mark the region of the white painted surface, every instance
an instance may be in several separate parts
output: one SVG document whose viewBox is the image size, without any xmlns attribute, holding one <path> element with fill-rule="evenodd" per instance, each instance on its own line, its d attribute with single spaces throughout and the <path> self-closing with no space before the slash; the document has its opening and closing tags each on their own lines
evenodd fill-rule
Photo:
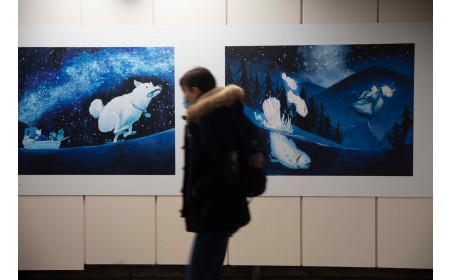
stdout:
<svg viewBox="0 0 450 280">
<path fill-rule="evenodd" d="M 81 22 L 81 0 L 18 0 L 18 25 L 21 26 L 80 26 Z"/>
<path fill-rule="evenodd" d="M 185 0 L 181 1 L 177 0 L 153 0 L 154 16 L 154 25 L 211 25 L 226 25 L 226 0 Z"/>
<path fill-rule="evenodd" d="M 84 231 L 83 208 L 83 196 L 20 196 L 18 199 L 18 270 L 82 270 L 84 267 Z"/>
<path fill-rule="evenodd" d="M 186 232 L 184 219 L 180 215 L 182 214 L 178 211 L 182 208 L 182 198 L 178 196 L 159 196 L 157 199 L 157 210 L 156 227 L 157 231 L 156 236 L 156 252 L 157 264 L 172 264 L 183 265 L 188 264 L 191 251 L 191 247 L 194 234 Z"/>
<path fill-rule="evenodd" d="M 301 16 L 301 0 L 227 0 L 227 25 L 242 24 L 300 24 Z"/>
<path fill-rule="evenodd" d="M 380 22 L 403 22 L 426 21 L 433 21 L 433 0 L 380 0 L 379 9 L 379 18 Z"/>
<path fill-rule="evenodd" d="M 433 198 L 378 198 L 378 267 L 393 267 L 429 269 L 433 268 Z"/>
<path fill-rule="evenodd" d="M 375 198 L 345 198 L 315 197 L 304 197 L 302 207 L 303 214 L 302 227 L 303 265 L 307 266 L 370 267 L 375 267 L 375 253 L 376 247 L 375 224 Z"/>
<path fill-rule="evenodd" d="M 377 0 L 303 0 L 303 23 L 306 24 L 342 23 L 364 23 L 377 22 Z"/>
<path fill-rule="evenodd" d="M 128 196 L 87 196 L 85 205 L 86 221 L 86 264 L 155 264 L 155 246 L 156 234 L 155 205 L 155 197 L 149 196 L 132 197 Z"/>
<path fill-rule="evenodd" d="M 252 200 L 250 204 L 251 220 L 249 224 L 242 228 L 230 239 L 229 250 L 229 265 L 276 265 L 298 266 L 301 264 L 300 255 L 301 250 L 300 245 L 300 197 L 285 198 L 277 197 L 260 197 Z"/>
<path fill-rule="evenodd" d="M 127 1 L 121 0 L 82 0 L 82 25 L 87 26 L 151 26 L 153 22 L 152 0 Z"/>
</svg>

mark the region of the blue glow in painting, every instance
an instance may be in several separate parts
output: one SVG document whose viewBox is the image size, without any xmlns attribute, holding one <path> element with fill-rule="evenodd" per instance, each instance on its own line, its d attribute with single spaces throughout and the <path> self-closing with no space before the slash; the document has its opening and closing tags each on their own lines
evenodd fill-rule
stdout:
<svg viewBox="0 0 450 280">
<path fill-rule="evenodd" d="M 175 173 L 174 100 L 174 47 L 126 48 L 107 48 L 19 48 L 19 94 L 18 105 L 19 133 L 19 174 L 119 174 L 170 175 Z"/>
<path fill-rule="evenodd" d="M 413 126 L 414 104 L 414 44 L 368 44 L 366 45 L 316 45 L 294 46 L 230 46 L 225 49 L 226 84 L 237 84 L 246 91 L 246 114 L 256 124 L 265 129 L 269 156 L 268 175 L 356 175 L 413 176 Z"/>
</svg>

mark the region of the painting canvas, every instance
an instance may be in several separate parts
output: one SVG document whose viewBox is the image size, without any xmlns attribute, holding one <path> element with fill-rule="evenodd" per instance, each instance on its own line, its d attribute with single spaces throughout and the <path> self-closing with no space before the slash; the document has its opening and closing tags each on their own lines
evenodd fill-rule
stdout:
<svg viewBox="0 0 450 280">
<path fill-rule="evenodd" d="M 413 176 L 414 86 L 414 60 L 415 44 L 399 44 L 312 45 L 260 46 L 225 46 L 225 84 L 239 84 L 246 92 L 246 115 L 265 132 L 269 160 L 268 175 L 298 175 Z"/>
<path fill-rule="evenodd" d="M 175 175 L 175 116 L 174 93 L 174 47 L 18 47 L 19 64 L 18 119 L 19 175 L 117 175 Z"/>
</svg>

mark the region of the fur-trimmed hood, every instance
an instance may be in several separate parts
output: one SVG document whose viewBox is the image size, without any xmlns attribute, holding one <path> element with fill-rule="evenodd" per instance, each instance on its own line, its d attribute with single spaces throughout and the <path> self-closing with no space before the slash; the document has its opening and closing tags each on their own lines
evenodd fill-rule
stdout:
<svg viewBox="0 0 450 280">
<path fill-rule="evenodd" d="M 239 101 L 244 101 L 245 93 L 243 89 L 238 86 L 234 85 L 230 85 L 225 87 L 217 87 L 205 93 L 200 97 L 198 101 L 189 108 L 186 113 L 186 119 L 188 122 L 199 123 L 202 117 L 207 114 L 219 108 L 224 107 L 230 107 Z"/>
</svg>

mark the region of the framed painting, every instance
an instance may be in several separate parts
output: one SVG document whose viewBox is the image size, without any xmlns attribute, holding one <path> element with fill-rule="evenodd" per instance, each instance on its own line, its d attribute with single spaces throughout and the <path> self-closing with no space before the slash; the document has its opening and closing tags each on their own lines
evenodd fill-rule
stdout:
<svg viewBox="0 0 450 280">
<path fill-rule="evenodd" d="M 174 47 L 131 47 L 127 48 L 109 47 L 66 47 L 26 48 L 20 47 L 19 52 L 19 116 L 19 175 L 175 175 L 175 137 L 174 70 Z"/>
<path fill-rule="evenodd" d="M 432 23 L 369 23 L 364 24 L 336 24 L 233 26 L 223 28 L 223 32 L 205 28 L 202 32 L 202 39 L 200 64 L 209 68 L 221 78 L 220 83 L 241 85 L 247 93 L 246 115 L 265 132 L 269 159 L 267 196 L 344 196 L 393 197 L 431 197 L 433 192 L 432 102 L 433 98 L 432 73 Z"/>
<path fill-rule="evenodd" d="M 225 51 L 225 84 L 238 84 L 247 92 L 246 101 L 246 114 L 252 121 L 266 131 L 267 148 L 269 156 L 268 175 L 296 175 L 409 176 L 413 176 L 414 72 L 414 44 L 359 44 L 353 45 L 252 46 L 226 46 Z"/>
<path fill-rule="evenodd" d="M 198 48 L 187 39 L 193 36 L 198 38 L 198 31 L 184 28 L 86 28 L 64 27 L 21 27 L 19 31 L 18 60 L 18 133 L 19 195 L 175 195 L 180 193 L 182 178 L 182 137 L 183 129 L 181 96 L 177 95 L 177 81 L 181 74 L 198 63 Z"/>
</svg>

